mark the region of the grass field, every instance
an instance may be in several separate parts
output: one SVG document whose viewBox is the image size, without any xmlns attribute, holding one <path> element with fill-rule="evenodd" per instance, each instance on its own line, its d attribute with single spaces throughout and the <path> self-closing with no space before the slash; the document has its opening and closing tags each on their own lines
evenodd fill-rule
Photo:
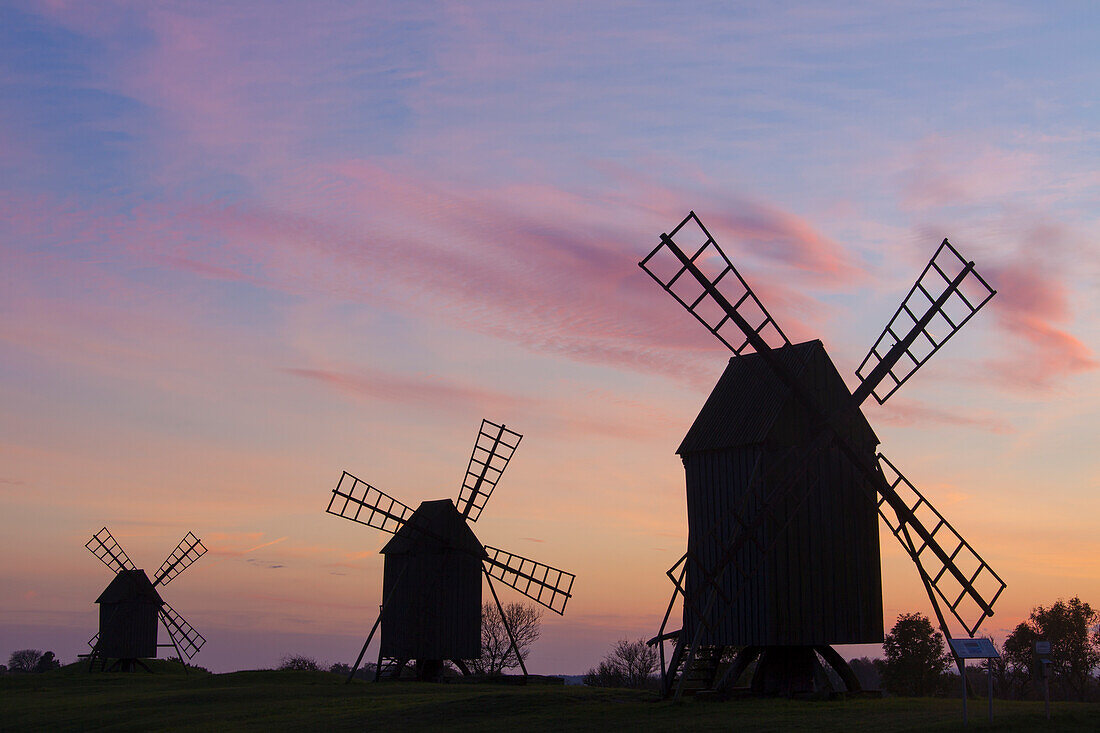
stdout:
<svg viewBox="0 0 1100 733">
<path fill-rule="evenodd" d="M 961 730 L 960 700 L 888 698 L 829 702 L 767 700 L 661 702 L 651 694 L 635 691 L 540 685 L 519 686 L 482 684 L 356 683 L 344 686 L 342 678 L 326 673 L 257 671 L 215 675 L 166 672 L 163 662 L 154 674 L 87 674 L 75 665 L 50 674 L 0 677 L 0 727 L 4 730 L 392 730 L 506 731 L 510 733 L 541 731 L 745 730 L 888 731 Z M 1051 724 L 1045 721 L 1042 703 L 995 701 L 994 730 L 1030 731 L 1045 730 L 1100 731 L 1100 704 L 1054 703 Z M 985 700 L 972 704 L 970 730 L 987 729 Z"/>
</svg>

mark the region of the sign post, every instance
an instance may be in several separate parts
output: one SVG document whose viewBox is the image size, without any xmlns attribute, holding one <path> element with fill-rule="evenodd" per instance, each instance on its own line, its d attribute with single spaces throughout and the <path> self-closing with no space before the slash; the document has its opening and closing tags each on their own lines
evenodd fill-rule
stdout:
<svg viewBox="0 0 1100 733">
<path fill-rule="evenodd" d="M 1043 679 L 1046 719 L 1050 721 L 1050 707 L 1049 686 L 1050 666 L 1052 662 L 1050 658 L 1051 650 L 1051 643 L 1048 641 L 1040 640 L 1035 642 L 1035 672 Z"/>
<path fill-rule="evenodd" d="M 962 686 L 964 725 L 968 722 L 966 683 L 966 659 L 986 659 L 988 664 L 988 717 L 991 724 L 993 719 L 993 673 L 992 660 L 1001 658 L 991 639 L 987 638 L 962 638 L 948 640 L 952 650 L 961 663 L 960 669 L 962 680 Z"/>
</svg>

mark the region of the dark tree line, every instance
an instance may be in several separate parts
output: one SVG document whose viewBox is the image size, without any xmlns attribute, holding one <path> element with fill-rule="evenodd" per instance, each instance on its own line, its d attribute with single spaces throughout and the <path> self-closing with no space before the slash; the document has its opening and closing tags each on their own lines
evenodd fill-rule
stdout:
<svg viewBox="0 0 1100 733">
<path fill-rule="evenodd" d="M 0 665 L 0 672 L 21 674 L 26 673 L 41 673 L 61 668 L 61 662 L 57 659 L 52 651 L 43 652 L 36 649 L 23 649 L 11 653 L 7 667 Z"/>
<path fill-rule="evenodd" d="M 993 661 L 992 668 L 995 695 L 1007 698 L 1037 698 L 1042 696 L 1042 684 L 1036 668 L 1035 642 L 1041 640 L 1051 642 L 1051 675 L 1049 680 L 1051 695 L 1057 699 L 1087 700 L 1100 698 L 1100 685 L 1093 673 L 1100 667 L 1100 613 L 1078 597 L 1033 609 L 1028 619 L 1019 624 L 1000 647 L 1001 659 Z M 914 696 L 957 694 L 959 680 L 952 657 L 947 651 L 943 637 L 922 614 L 900 614 L 884 643 L 884 659 L 875 661 L 875 667 L 880 676 L 883 690 L 892 694 Z M 985 662 L 980 664 L 971 663 L 967 668 L 968 678 L 975 689 L 983 689 L 988 682 Z"/>
</svg>

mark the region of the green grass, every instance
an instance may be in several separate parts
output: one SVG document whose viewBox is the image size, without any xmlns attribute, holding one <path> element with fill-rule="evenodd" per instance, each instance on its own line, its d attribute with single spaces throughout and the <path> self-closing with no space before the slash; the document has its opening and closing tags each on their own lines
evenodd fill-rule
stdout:
<svg viewBox="0 0 1100 733">
<path fill-rule="evenodd" d="M 896 698 L 822 702 L 753 699 L 724 702 L 687 701 L 677 705 L 645 692 L 541 685 L 517 686 L 482 684 L 361 683 L 343 685 L 343 678 L 327 673 L 267 671 L 186 675 L 160 662 L 156 674 L 87 674 L 77 664 L 49 674 L 0 677 L 0 729 L 7 730 L 307 730 L 327 729 L 497 731 L 562 731 L 727 730 L 731 728 L 766 731 L 811 730 L 818 732 L 864 729 L 876 732 L 961 730 L 961 702 L 957 699 L 918 699 Z M 1054 703 L 1052 724 L 1046 724 L 1042 703 L 997 700 L 994 709 L 995 730 L 1100 730 L 1100 704 Z M 970 730 L 987 729 L 985 700 L 972 702 Z"/>
</svg>

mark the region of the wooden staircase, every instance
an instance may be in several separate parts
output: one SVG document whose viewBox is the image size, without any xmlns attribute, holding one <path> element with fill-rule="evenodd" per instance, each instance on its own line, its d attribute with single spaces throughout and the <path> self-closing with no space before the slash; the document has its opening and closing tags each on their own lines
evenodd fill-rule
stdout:
<svg viewBox="0 0 1100 733">
<path fill-rule="evenodd" d="M 665 697 L 675 694 L 680 688 L 680 694 L 687 696 L 714 689 L 727 665 L 722 663 L 722 657 L 726 650 L 725 646 L 720 645 L 712 646 L 706 645 L 698 647 L 694 655 L 690 655 L 688 645 L 676 646 L 670 665 L 671 670 L 666 679 L 663 693 Z"/>
</svg>

